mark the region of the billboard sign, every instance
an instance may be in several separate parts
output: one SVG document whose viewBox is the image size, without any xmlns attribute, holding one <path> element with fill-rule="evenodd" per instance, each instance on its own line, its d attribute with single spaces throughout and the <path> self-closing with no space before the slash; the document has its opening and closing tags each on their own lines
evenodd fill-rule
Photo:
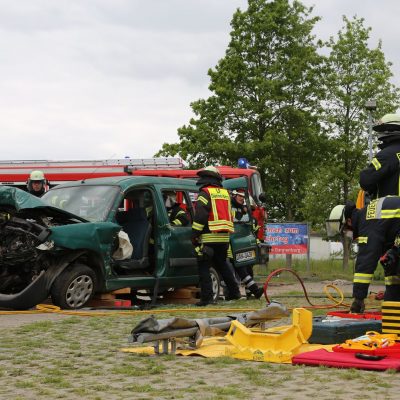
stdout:
<svg viewBox="0 0 400 400">
<path fill-rule="evenodd" d="M 265 226 L 265 231 L 266 243 L 272 246 L 270 254 L 308 254 L 309 240 L 308 223 L 267 223 Z"/>
</svg>

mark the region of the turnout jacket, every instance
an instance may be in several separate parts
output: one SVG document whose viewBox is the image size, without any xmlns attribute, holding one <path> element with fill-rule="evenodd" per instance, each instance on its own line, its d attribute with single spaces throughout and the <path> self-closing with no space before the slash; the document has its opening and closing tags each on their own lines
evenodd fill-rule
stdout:
<svg viewBox="0 0 400 400">
<path fill-rule="evenodd" d="M 171 208 L 167 209 L 168 216 L 171 224 L 177 226 L 186 226 L 189 224 L 189 220 L 186 213 L 182 207 L 177 203 L 175 203 Z"/>
<path fill-rule="evenodd" d="M 234 198 L 231 198 L 232 212 L 232 216 L 234 221 L 240 221 L 247 222 L 249 221 L 247 208 L 243 203 L 243 205 L 236 202 Z"/>
<path fill-rule="evenodd" d="M 229 236 L 234 230 L 231 208 L 231 201 L 228 191 L 224 188 L 212 185 L 212 186 L 202 187 L 197 199 L 195 214 L 192 226 L 192 237 L 200 237 L 202 243 L 229 243 Z"/>
<path fill-rule="evenodd" d="M 380 258 L 388 249 L 394 245 L 397 236 L 400 235 L 400 197 L 396 196 L 389 196 L 382 198 L 372 200 L 369 205 L 359 210 L 354 210 L 352 216 L 353 237 L 358 240 L 358 252 L 355 269 L 353 284 L 353 297 L 359 299 L 367 298 L 369 285 L 373 279 L 373 275 Z M 400 283 L 399 277 L 393 276 L 385 276 L 385 285 L 396 285 Z"/>
<path fill-rule="evenodd" d="M 390 195 L 400 196 L 400 184 L 399 180 L 400 166 L 400 140 L 398 140 L 381 146 L 382 150 L 378 152 L 372 160 L 370 165 L 360 172 L 360 179 L 359 181 L 361 188 L 370 194 L 374 198 L 384 197 Z"/>
</svg>

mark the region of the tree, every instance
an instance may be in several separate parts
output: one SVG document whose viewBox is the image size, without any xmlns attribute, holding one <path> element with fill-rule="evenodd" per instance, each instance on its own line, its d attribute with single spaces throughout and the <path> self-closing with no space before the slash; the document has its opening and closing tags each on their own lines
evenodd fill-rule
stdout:
<svg viewBox="0 0 400 400">
<path fill-rule="evenodd" d="M 248 0 L 248 10 L 236 10 L 232 20 L 231 39 L 225 54 L 216 67 L 208 71 L 211 81 L 209 88 L 213 94 L 208 98 L 196 101 L 191 104 L 195 117 L 186 125 L 178 129 L 179 143 L 163 145 L 158 155 L 179 155 L 193 166 L 218 163 L 231 165 L 240 157 L 245 157 L 258 166 L 267 188 L 268 204 L 273 205 L 277 214 L 272 216 L 291 220 L 301 218 L 300 206 L 308 171 L 320 163 L 323 155 L 324 136 L 319 127 L 318 120 L 320 101 L 325 94 L 320 84 L 323 58 L 317 52 L 318 46 L 311 32 L 318 18 L 309 16 L 311 11 L 298 1 L 280 0 L 269 1 L 261 0 Z"/>
<path fill-rule="evenodd" d="M 370 49 L 368 41 L 371 28 L 364 27 L 364 19 L 355 17 L 351 20 L 343 17 L 345 25 L 338 33 L 337 41 L 332 37 L 326 45 L 331 51 L 328 60 L 328 71 L 325 82 L 330 95 L 326 103 L 324 121 L 327 126 L 336 151 L 335 158 L 331 161 L 341 168 L 341 192 L 344 201 L 348 197 L 355 179 L 358 183 L 358 172 L 367 163 L 367 114 L 365 110 L 365 102 L 372 98 L 376 99 L 378 106 L 377 113 L 382 114 L 395 111 L 399 107 L 400 91 L 389 81 L 393 75 L 390 68 L 392 64 L 386 61 L 380 41 L 376 48 Z"/>
<path fill-rule="evenodd" d="M 367 163 L 368 132 L 367 125 L 368 116 L 365 107 L 365 102 L 370 99 L 376 99 L 378 107 L 377 114 L 382 115 L 389 112 L 393 112 L 399 107 L 399 89 L 389 82 L 392 75 L 390 62 L 386 62 L 381 42 L 374 48 L 370 48 L 368 42 L 371 29 L 364 26 L 364 19 L 355 17 L 351 20 L 343 16 L 344 25 L 338 33 L 337 38 L 331 38 L 326 45 L 330 51 L 326 67 L 325 83 L 329 96 L 326 100 L 321 122 L 329 133 L 330 141 L 331 155 L 327 164 L 321 172 L 310 177 L 307 187 L 308 195 L 305 200 L 304 210 L 307 217 L 311 217 L 314 212 L 312 205 L 316 198 L 310 195 L 318 188 L 317 196 L 325 201 L 321 203 L 317 200 L 320 210 L 320 220 L 314 215 L 314 222 L 320 224 L 322 219 L 326 218 L 334 205 L 343 203 L 357 192 L 358 186 L 359 172 Z M 349 244 L 345 242 L 344 267 L 348 264 L 348 251 Z M 325 183 L 321 185 L 321 176 Z"/>
</svg>

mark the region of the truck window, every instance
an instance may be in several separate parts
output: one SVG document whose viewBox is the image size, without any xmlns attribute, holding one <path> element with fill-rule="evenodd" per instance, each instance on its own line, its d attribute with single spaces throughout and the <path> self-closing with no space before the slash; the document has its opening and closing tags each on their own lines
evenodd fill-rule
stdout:
<svg viewBox="0 0 400 400">
<path fill-rule="evenodd" d="M 258 174 L 260 173 L 255 173 L 251 175 L 251 193 L 255 201 L 259 202 L 259 195 L 264 192 L 263 189 L 260 175 Z"/>
</svg>

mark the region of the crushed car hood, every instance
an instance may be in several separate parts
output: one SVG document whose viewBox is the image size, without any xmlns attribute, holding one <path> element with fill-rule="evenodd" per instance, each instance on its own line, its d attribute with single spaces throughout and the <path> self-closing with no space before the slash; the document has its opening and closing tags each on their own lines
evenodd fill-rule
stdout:
<svg viewBox="0 0 400 400">
<path fill-rule="evenodd" d="M 88 222 L 86 219 L 63 210 L 56 207 L 50 206 L 37 197 L 27 192 L 17 188 L 9 186 L 0 186 L 0 206 L 10 207 L 14 208 L 21 217 L 34 215 L 38 212 L 45 214 L 50 217 L 63 218 L 67 220 L 77 220 L 81 222 Z"/>
<path fill-rule="evenodd" d="M 107 263 L 111 256 L 111 251 L 121 226 L 111 222 L 91 222 L 61 209 L 48 205 L 40 199 L 18 188 L 3 186 L 0 190 L 0 216 L 2 229 L 0 239 L 0 280 L 4 287 L 0 292 L 0 308 L 25 309 L 32 307 L 47 298 L 50 293 L 51 286 L 57 276 L 74 260 L 80 255 L 88 251 L 100 255 Z M 38 248 L 40 243 L 47 244 L 49 247 Z"/>
</svg>

